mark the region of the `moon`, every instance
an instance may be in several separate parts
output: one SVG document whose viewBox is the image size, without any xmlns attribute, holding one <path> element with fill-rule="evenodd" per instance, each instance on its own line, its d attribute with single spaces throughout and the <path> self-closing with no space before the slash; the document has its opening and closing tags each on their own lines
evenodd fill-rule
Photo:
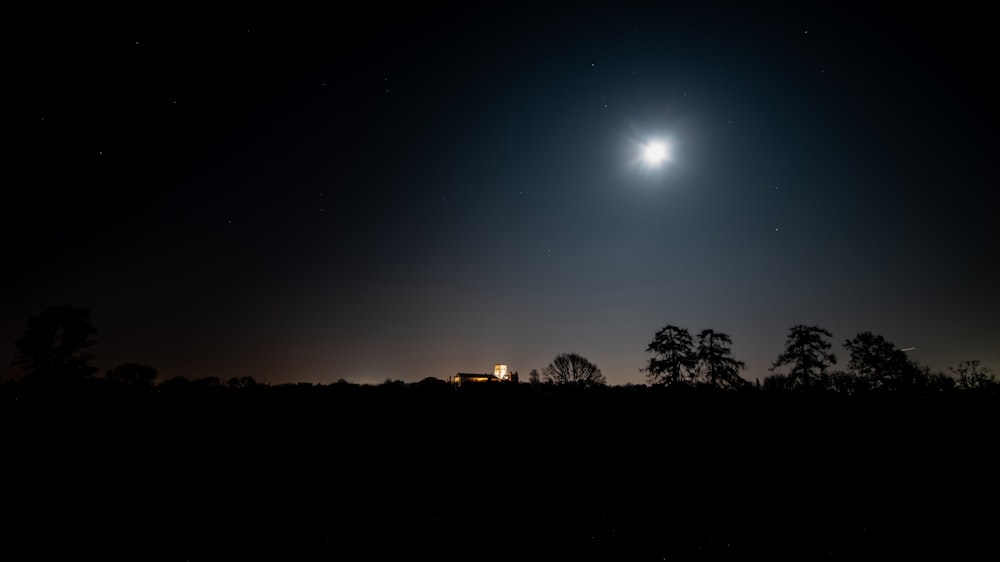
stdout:
<svg viewBox="0 0 1000 562">
<path fill-rule="evenodd" d="M 652 167 L 657 167 L 663 163 L 670 160 L 670 146 L 664 141 L 657 140 L 647 143 L 642 150 L 642 158 L 646 165 Z"/>
</svg>

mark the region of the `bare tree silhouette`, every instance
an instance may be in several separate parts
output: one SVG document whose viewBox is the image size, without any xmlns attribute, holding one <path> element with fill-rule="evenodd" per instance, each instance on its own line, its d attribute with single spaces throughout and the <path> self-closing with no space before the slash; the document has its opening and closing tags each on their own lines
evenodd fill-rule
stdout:
<svg viewBox="0 0 1000 562">
<path fill-rule="evenodd" d="M 570 384 L 585 387 L 602 386 L 606 384 L 606 379 L 596 365 L 577 353 L 564 353 L 559 355 L 547 366 L 543 369 L 542 373 L 545 378 L 546 382 L 562 385 Z"/>
<path fill-rule="evenodd" d="M 991 387 L 998 384 L 994 374 L 991 369 L 980 366 L 980 360 L 968 360 L 960 363 L 955 367 L 949 368 L 957 377 L 956 386 L 961 389 L 968 390 L 976 390 Z"/>
</svg>

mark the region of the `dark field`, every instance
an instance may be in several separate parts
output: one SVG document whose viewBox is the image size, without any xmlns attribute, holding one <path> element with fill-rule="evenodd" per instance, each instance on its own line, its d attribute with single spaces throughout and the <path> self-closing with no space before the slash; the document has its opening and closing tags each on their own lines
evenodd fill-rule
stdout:
<svg viewBox="0 0 1000 562">
<path fill-rule="evenodd" d="M 340 385 L 178 395 L 35 397 L 3 400 L 3 560 L 105 559 L 162 560 L 556 559 L 635 560 L 762 559 L 814 560 L 903 559 L 987 559 L 995 556 L 998 525 L 997 396 L 954 393 L 931 397 L 879 395 L 856 397 L 798 394 L 669 392 L 638 387 L 580 391 L 535 388 L 523 385 L 472 388 Z"/>
</svg>

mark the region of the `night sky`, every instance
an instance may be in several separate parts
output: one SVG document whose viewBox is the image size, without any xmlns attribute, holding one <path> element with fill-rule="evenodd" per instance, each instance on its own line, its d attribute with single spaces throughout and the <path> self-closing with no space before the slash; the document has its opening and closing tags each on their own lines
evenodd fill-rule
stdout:
<svg viewBox="0 0 1000 562">
<path fill-rule="evenodd" d="M 29 318 L 58 303 L 89 308 L 98 332 L 95 365 L 103 371 L 126 361 L 153 365 L 162 379 L 247 376 L 269 383 L 443 379 L 457 372 L 484 372 L 503 362 L 523 378 L 565 351 L 579 353 L 600 367 L 610 384 L 645 383 L 646 345 L 664 324 L 728 333 L 747 380 L 764 379 L 794 323 L 831 330 L 840 368 L 848 361 L 840 343 L 866 330 L 882 335 L 937 372 L 972 358 L 1000 371 L 1000 227 L 998 221 L 996 48 L 986 14 L 958 3 L 892 8 L 846 2 L 734 7 L 701 2 L 637 7 L 620 2 L 556 7 L 379 6 L 276 13 L 243 9 L 226 13 L 91 10 L 11 13 L 7 28 L 6 176 L 3 192 L 2 376 L 17 377 L 14 343 Z M 653 167 L 639 159 L 644 146 L 658 139 L 670 144 L 670 158 Z"/>
</svg>

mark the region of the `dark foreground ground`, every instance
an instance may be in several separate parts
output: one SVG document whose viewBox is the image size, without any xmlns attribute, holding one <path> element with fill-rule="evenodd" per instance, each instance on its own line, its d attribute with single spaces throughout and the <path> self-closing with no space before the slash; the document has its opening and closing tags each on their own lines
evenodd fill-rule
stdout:
<svg viewBox="0 0 1000 562">
<path fill-rule="evenodd" d="M 997 397 L 987 396 L 843 398 L 796 395 L 673 394 L 633 390 L 558 394 L 521 388 L 481 391 L 333 388 L 242 394 L 8 400 L 3 403 L 3 560 L 106 559 L 153 560 L 384 560 L 388 559 L 717 560 L 989 559 L 998 553 Z"/>
</svg>

